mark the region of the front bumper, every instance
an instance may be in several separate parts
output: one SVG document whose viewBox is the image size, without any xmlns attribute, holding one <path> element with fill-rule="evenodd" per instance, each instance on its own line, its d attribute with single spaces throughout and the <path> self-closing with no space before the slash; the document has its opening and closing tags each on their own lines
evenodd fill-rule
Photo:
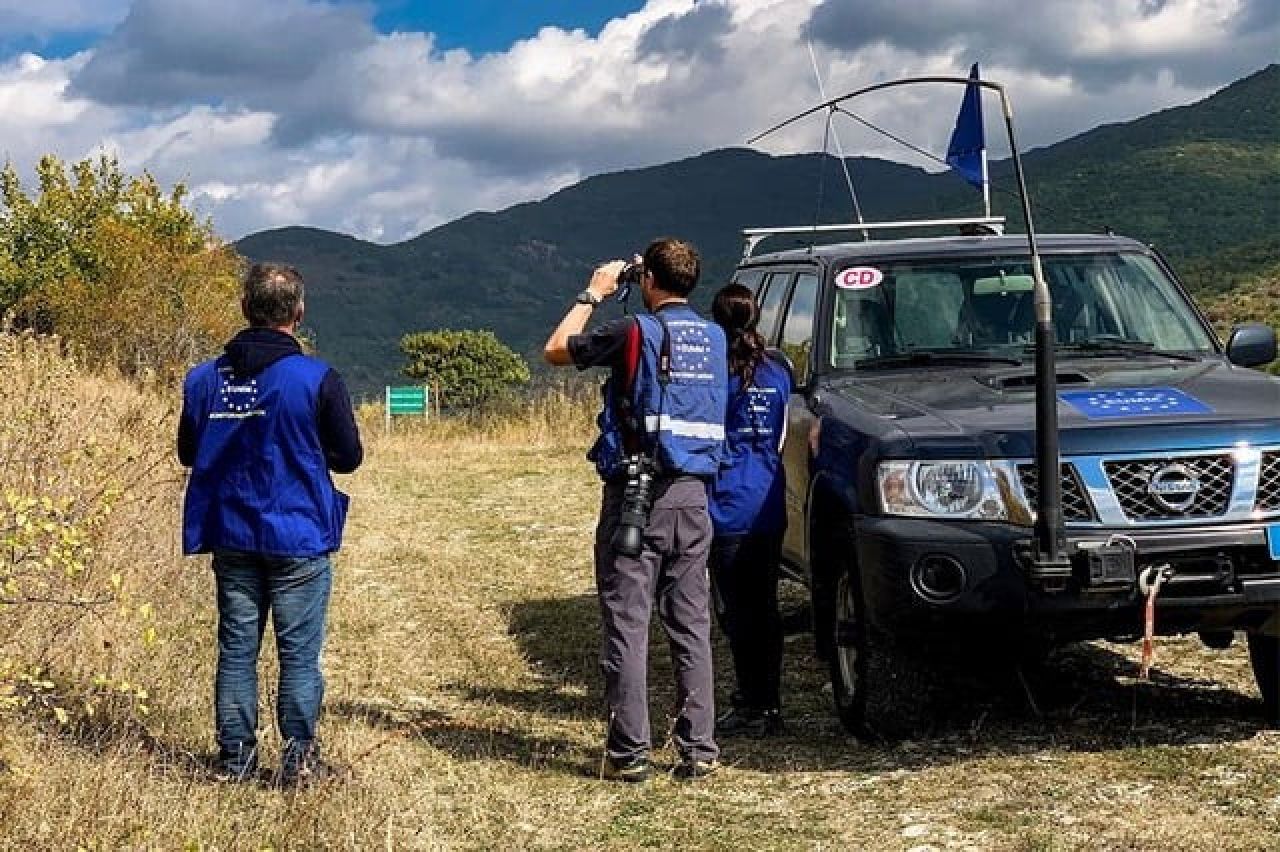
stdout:
<svg viewBox="0 0 1280 852">
<path fill-rule="evenodd" d="M 857 557 L 870 620 L 898 636 L 950 641 L 967 638 L 1025 636 L 1064 641 L 1137 635 L 1141 632 L 1143 599 L 1134 583 L 1091 587 L 1082 555 L 1072 558 L 1076 570 L 1061 590 L 1048 590 L 1031 581 L 1019 553 L 1026 550 L 1031 537 L 1028 528 L 999 523 L 949 522 L 908 518 L 862 517 L 855 520 Z M 1255 630 L 1274 616 L 1280 603 L 1280 564 L 1270 560 L 1264 523 L 1153 529 L 1091 530 L 1068 534 L 1069 550 L 1078 554 L 1080 545 L 1105 541 L 1115 533 L 1134 541 L 1138 574 L 1146 567 L 1169 564 L 1175 573 L 1159 593 L 1156 628 L 1162 634 L 1226 630 Z M 929 594 L 921 569 L 931 559 L 953 560 L 961 569 L 951 573 L 948 595 Z"/>
</svg>

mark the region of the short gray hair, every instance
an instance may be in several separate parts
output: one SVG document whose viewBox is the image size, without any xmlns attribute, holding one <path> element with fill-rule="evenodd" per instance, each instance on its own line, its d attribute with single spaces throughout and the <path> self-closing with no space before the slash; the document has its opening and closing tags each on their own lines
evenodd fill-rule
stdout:
<svg viewBox="0 0 1280 852">
<path fill-rule="evenodd" d="M 294 267 L 276 263 L 255 263 L 249 270 L 244 281 L 243 294 L 243 310 L 247 321 L 254 327 L 278 327 L 288 325 L 295 321 L 304 297 L 304 288 L 302 276 Z"/>
</svg>

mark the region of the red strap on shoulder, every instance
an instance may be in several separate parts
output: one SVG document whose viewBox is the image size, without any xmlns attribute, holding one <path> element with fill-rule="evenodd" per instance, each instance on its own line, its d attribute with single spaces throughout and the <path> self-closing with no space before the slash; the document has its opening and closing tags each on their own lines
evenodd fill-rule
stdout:
<svg viewBox="0 0 1280 852">
<path fill-rule="evenodd" d="M 629 397 L 633 388 L 638 369 L 641 349 L 642 337 L 639 320 L 634 318 L 628 328 L 623 350 L 622 371 L 623 388 Z"/>
</svg>

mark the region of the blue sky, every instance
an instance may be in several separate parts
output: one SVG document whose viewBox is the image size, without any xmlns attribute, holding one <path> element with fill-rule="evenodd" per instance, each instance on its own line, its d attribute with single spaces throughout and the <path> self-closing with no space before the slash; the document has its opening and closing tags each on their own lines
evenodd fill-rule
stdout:
<svg viewBox="0 0 1280 852">
<path fill-rule="evenodd" d="M 1280 4 L 1273 0 L 1037 0 L 1033 18 L 1020 0 L 539 0 L 0 0 L 0 152 L 28 177 L 43 153 L 74 160 L 108 152 L 131 172 L 148 171 L 163 183 L 185 182 L 197 207 L 229 239 L 270 227 L 305 223 L 387 243 L 402 240 L 467 213 L 538 199 L 595 173 L 652 165 L 731 146 L 818 100 L 814 65 L 828 92 L 845 92 L 877 80 L 926 74 L 965 74 L 973 60 L 1012 94 L 1021 144 L 1043 146 L 1095 127 L 1194 101 L 1278 59 Z M 957 105 L 954 91 L 918 90 L 892 99 L 859 103 L 863 116 L 938 155 L 944 153 Z M 850 122 L 837 128 L 845 152 L 937 167 Z M 785 154 L 821 148 L 822 123 L 797 124 L 760 144 L 767 153 Z"/>
<path fill-rule="evenodd" d="M 374 19 L 380 31 L 417 30 L 434 33 L 441 49 L 464 48 L 474 53 L 486 53 L 505 50 L 519 39 L 533 37 L 543 26 L 555 26 L 567 29 L 580 28 L 595 36 L 609 20 L 643 8 L 644 2 L 619 2 L 615 0 L 383 0 L 374 4 L 378 7 Z"/>
<path fill-rule="evenodd" d="M 644 2 L 613 0 L 373 0 L 338 0 L 351 5 L 373 7 L 372 21 L 380 32 L 409 31 L 433 33 L 439 50 L 462 48 L 476 54 L 504 51 L 518 40 L 535 36 L 545 26 L 584 30 L 594 36 L 610 20 L 643 8 Z M 121 6 L 119 16 L 99 15 L 96 28 L 84 28 L 74 17 L 68 16 L 61 25 L 55 18 L 36 29 L 8 33 L 0 40 L 0 59 L 33 51 L 46 58 L 64 58 L 91 47 L 117 23 L 125 8 Z"/>
</svg>

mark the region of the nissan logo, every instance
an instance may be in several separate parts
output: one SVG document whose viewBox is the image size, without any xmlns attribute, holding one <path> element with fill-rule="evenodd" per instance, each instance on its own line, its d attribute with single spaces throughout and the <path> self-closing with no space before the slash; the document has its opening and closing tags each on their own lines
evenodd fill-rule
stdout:
<svg viewBox="0 0 1280 852">
<path fill-rule="evenodd" d="M 1151 475 L 1146 489 L 1151 498 L 1160 506 L 1174 512 L 1183 512 L 1190 508 L 1201 488 L 1201 482 L 1189 468 L 1181 464 L 1168 464 L 1154 471 Z"/>
</svg>

